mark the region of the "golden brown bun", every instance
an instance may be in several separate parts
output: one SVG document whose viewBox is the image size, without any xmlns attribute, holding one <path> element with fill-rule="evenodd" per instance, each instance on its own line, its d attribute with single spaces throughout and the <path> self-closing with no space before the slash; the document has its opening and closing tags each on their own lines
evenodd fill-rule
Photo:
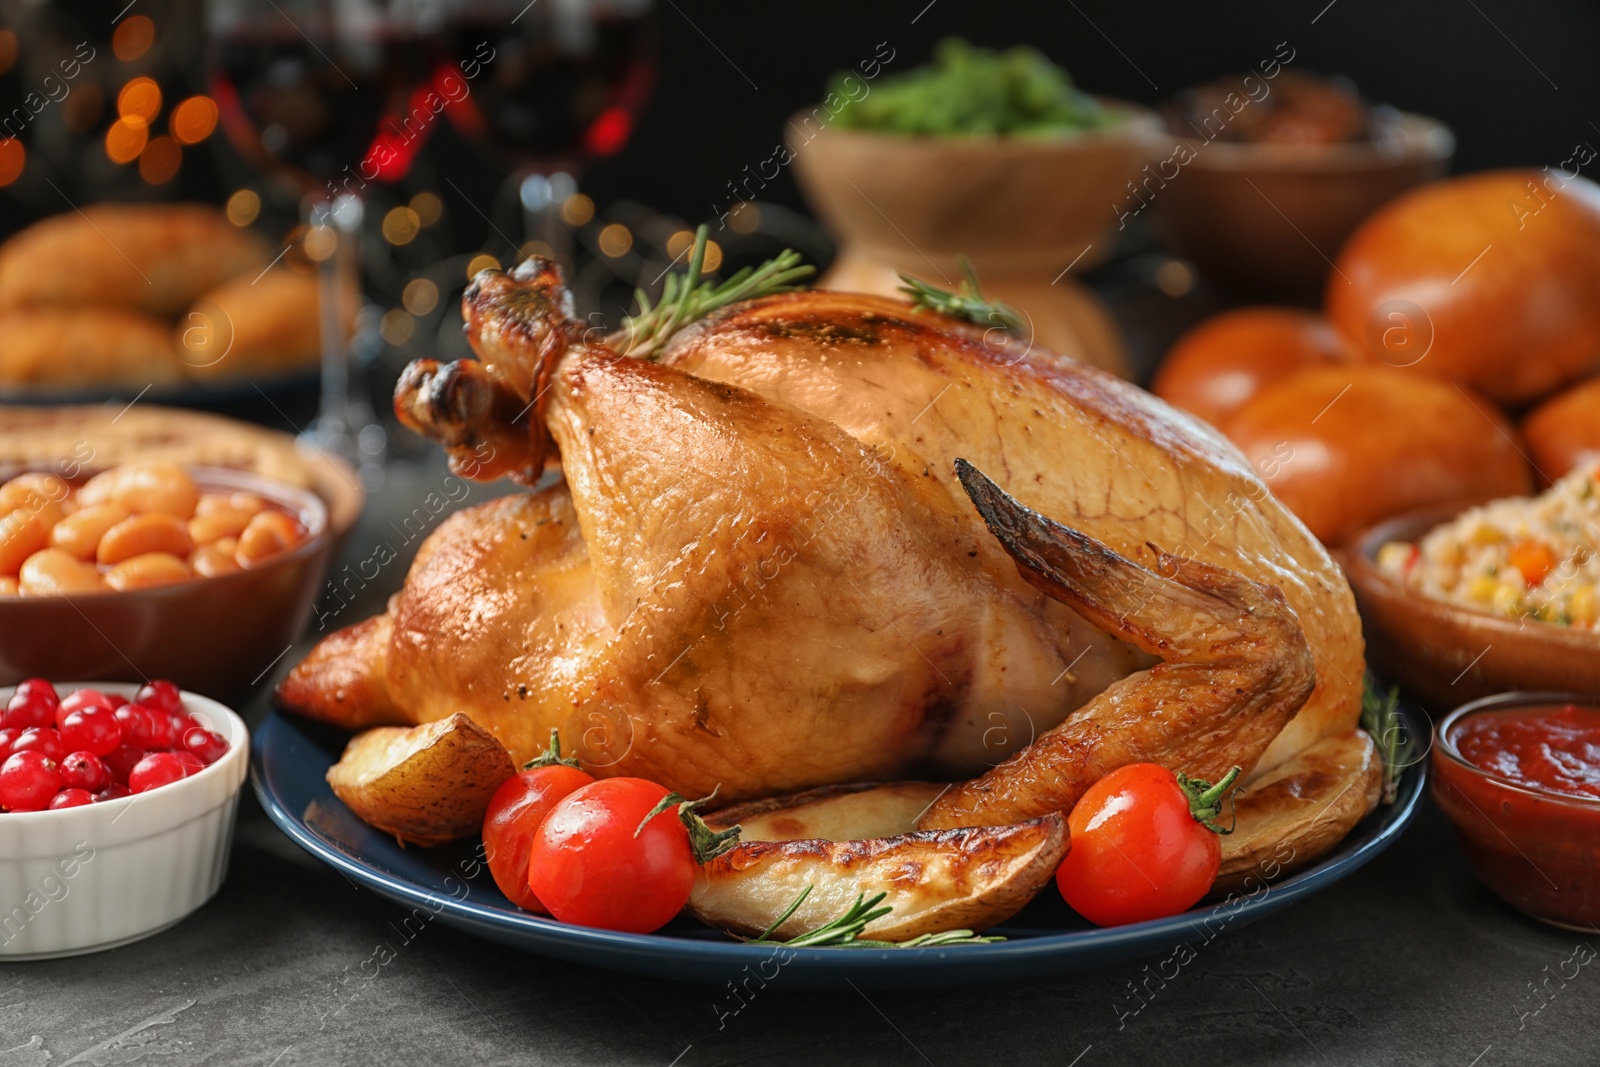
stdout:
<svg viewBox="0 0 1600 1067">
<path fill-rule="evenodd" d="M 203 295 L 177 323 L 173 344 L 192 377 L 206 380 L 235 377 L 267 376 L 316 364 L 320 354 L 318 291 L 315 277 L 280 268 L 267 271 L 257 279 L 244 275 Z M 347 309 L 356 302 L 346 301 Z"/>
<path fill-rule="evenodd" d="M 1600 456 L 1600 377 L 1579 384 L 1548 400 L 1525 418 L 1522 429 L 1527 439 L 1529 451 L 1542 484 L 1548 484 L 1572 470 L 1582 459 Z"/>
<path fill-rule="evenodd" d="M 136 312 L 110 308 L 40 308 L 0 312 L 0 387 L 24 384 L 87 388 L 108 385 L 137 386 L 171 383 L 183 377 L 182 366 L 173 351 L 170 332 L 164 322 Z"/>
<path fill-rule="evenodd" d="M 1326 287 L 1326 311 L 1334 326 L 1370 360 L 1463 384 L 1495 400 L 1513 404 L 1534 400 L 1587 373 L 1600 359 L 1600 189 L 1583 177 L 1565 182 L 1531 169 L 1478 174 L 1437 182 L 1400 197 L 1367 220 L 1345 245 Z"/>
<path fill-rule="evenodd" d="M 1170 349 L 1151 386 L 1155 395 L 1217 426 L 1267 386 L 1303 367 L 1343 361 L 1354 357 L 1340 337 L 1319 314 L 1290 308 L 1250 307 L 1225 312 L 1204 321 L 1183 335 Z"/>
<path fill-rule="evenodd" d="M 1271 489 L 1325 544 L 1337 545 L 1380 519 L 1435 503 L 1472 498 L 1524 494 L 1532 490 L 1532 474 L 1514 439 L 1515 430 L 1493 404 L 1448 383 L 1382 366 L 1352 365 L 1304 369 L 1267 388 L 1228 420 L 1222 429 L 1240 448 Z"/>
<path fill-rule="evenodd" d="M 220 283 L 244 274 L 256 275 L 270 260 L 261 238 L 231 225 L 219 209 L 195 204 L 139 205 L 105 203 L 43 219 L 14 236 L 0 248 L 0 308 L 45 305 L 81 308 L 92 305 L 109 305 L 139 310 L 161 317 L 173 317 Z"/>
</svg>

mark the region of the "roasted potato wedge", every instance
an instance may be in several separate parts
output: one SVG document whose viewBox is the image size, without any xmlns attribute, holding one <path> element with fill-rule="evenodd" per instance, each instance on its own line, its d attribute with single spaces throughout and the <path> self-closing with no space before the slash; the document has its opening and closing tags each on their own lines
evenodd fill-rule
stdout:
<svg viewBox="0 0 1600 1067">
<path fill-rule="evenodd" d="M 783 913 L 807 885 L 814 887 L 799 909 L 773 933 L 776 938 L 792 937 L 838 917 L 862 894 L 884 893 L 892 912 L 868 925 L 862 936 L 892 942 L 954 929 L 982 930 L 1014 915 L 1051 877 L 1068 848 L 1067 824 L 1060 814 L 1050 814 L 1014 825 L 917 832 L 865 840 L 830 841 L 818 839 L 744 842 L 702 867 L 688 906 L 704 922 L 744 936 L 758 935 Z"/>
<path fill-rule="evenodd" d="M 1322 739 L 1235 793 L 1235 829 L 1221 839 L 1222 857 L 1216 888 L 1226 890 L 1243 884 L 1252 874 L 1263 880 L 1279 877 L 1317 859 L 1340 840 L 1376 806 L 1383 782 L 1382 762 L 1371 738 L 1360 729 Z"/>
<path fill-rule="evenodd" d="M 917 820 L 947 786 L 933 783 L 900 782 L 896 783 L 835 785 L 735 805 L 705 816 L 707 823 L 717 829 L 740 824 L 742 842 L 816 839 L 828 841 L 847 841 L 889 837 L 915 831 Z"/>
<path fill-rule="evenodd" d="M 479 831 L 491 794 L 517 771 L 507 751 L 493 735 L 460 712 L 447 718 L 413 727 L 378 727 L 357 734 L 325 777 L 336 795 L 366 823 L 393 834 L 403 842 L 432 846 Z"/>
</svg>

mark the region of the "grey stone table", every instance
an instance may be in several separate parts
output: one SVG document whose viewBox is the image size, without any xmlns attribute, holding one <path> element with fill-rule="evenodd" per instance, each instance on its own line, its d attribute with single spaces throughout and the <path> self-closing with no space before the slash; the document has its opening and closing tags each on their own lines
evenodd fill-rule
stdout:
<svg viewBox="0 0 1600 1067">
<path fill-rule="evenodd" d="M 1059 977 L 968 988 L 823 992 L 784 989 L 780 977 L 732 1016 L 715 988 L 642 979 L 537 957 L 473 938 L 437 922 L 402 933 L 400 910 L 303 854 L 275 829 L 247 794 L 240 813 L 229 877 L 217 897 L 188 920 L 152 939 L 97 956 L 0 967 L 0 1065 L 225 1064 L 641 1064 L 659 1067 L 754 1063 L 954 1064 L 1039 1062 L 1066 1065 L 1444 1064 L 1459 1067 L 1600 1063 L 1600 973 L 1568 961 L 1591 958 L 1600 941 L 1540 926 L 1504 907 L 1474 880 L 1440 814 L 1431 806 L 1389 852 L 1347 880 L 1277 915 L 1218 937 L 1172 979 L 1146 982 L 1145 960 Z M 442 465 L 398 466 L 350 539 L 336 568 L 370 558 L 382 543 L 400 554 L 348 605 L 324 601 L 331 627 L 374 613 L 398 584 L 419 537 L 406 544 L 402 517 L 437 525 L 426 495 L 437 491 L 451 507 L 488 496 L 447 483 Z M 253 722 L 264 713 L 268 678 L 245 711 Z M 305 650 L 299 646 L 274 671 L 279 674 Z"/>
</svg>

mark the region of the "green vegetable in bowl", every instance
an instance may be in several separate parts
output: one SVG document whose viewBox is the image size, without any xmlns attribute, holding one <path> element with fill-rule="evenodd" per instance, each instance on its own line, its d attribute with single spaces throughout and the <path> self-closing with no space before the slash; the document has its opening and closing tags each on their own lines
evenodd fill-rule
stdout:
<svg viewBox="0 0 1600 1067">
<path fill-rule="evenodd" d="M 1120 117 L 1074 86 L 1067 72 L 1030 47 L 1016 47 L 1003 52 L 975 47 L 958 37 L 940 42 L 933 63 L 887 79 L 859 98 L 851 98 L 833 119 L 841 127 L 918 135 L 1004 135 L 1045 136 L 1106 128 L 1118 124 Z M 829 85 L 840 97 L 850 98 L 844 79 L 853 75 L 837 74 Z"/>
</svg>

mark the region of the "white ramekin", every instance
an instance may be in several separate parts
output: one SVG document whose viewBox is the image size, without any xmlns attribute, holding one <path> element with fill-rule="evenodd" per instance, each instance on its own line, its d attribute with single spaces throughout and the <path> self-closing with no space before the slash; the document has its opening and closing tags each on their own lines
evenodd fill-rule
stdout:
<svg viewBox="0 0 1600 1067">
<path fill-rule="evenodd" d="M 190 777 L 141 794 L 74 808 L 26 813 L 0 813 L 0 959 L 9 961 L 60 957 L 112 948 L 146 937 L 180 921 L 215 895 L 225 876 L 239 792 L 247 773 L 249 740 L 246 725 L 233 711 L 207 698 L 184 691 L 184 710 L 227 739 L 231 748 L 219 761 Z M 132 699 L 139 687 L 136 683 L 54 683 L 62 696 L 85 686 Z M 0 704 L 9 699 L 15 687 L 0 688 Z"/>
</svg>

